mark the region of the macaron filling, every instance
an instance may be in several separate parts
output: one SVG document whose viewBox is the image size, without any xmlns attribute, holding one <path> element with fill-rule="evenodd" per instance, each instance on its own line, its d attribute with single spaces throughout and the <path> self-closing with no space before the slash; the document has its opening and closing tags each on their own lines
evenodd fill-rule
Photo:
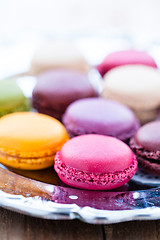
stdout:
<svg viewBox="0 0 160 240">
<path fill-rule="evenodd" d="M 54 162 L 54 160 L 55 154 L 48 156 L 50 155 L 43 157 L 24 157 L 18 157 L 7 154 L 1 152 L 0 155 L 0 159 L 2 164 L 9 166 L 7 167 L 11 167 L 15 166 L 18 169 L 23 169 L 30 170 L 35 167 L 36 167 L 37 170 L 42 168 L 42 164 L 44 169 L 45 166 L 45 168 L 51 166 Z"/>
<path fill-rule="evenodd" d="M 91 173 L 84 171 L 80 171 L 77 169 L 70 167 L 67 166 L 61 161 L 60 156 L 60 152 L 56 152 L 58 153 L 55 156 L 55 163 L 54 167 L 56 172 L 61 176 L 65 176 L 66 179 L 71 180 L 76 182 L 80 182 L 89 184 L 100 185 L 105 185 L 103 186 L 109 185 L 114 183 L 118 183 L 125 182 L 125 179 L 127 183 L 137 171 L 137 163 L 135 155 L 133 155 L 133 161 L 131 165 L 127 168 L 122 171 L 113 172 L 97 174 L 95 173 Z"/>
</svg>

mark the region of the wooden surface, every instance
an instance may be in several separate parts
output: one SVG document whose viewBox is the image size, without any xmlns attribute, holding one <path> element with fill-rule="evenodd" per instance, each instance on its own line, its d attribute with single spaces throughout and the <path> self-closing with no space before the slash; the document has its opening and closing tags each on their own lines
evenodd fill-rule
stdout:
<svg viewBox="0 0 160 240">
<path fill-rule="evenodd" d="M 110 240 L 133 240 L 137 239 L 144 240 L 156 240 L 160 239 L 160 221 L 140 221 L 130 222 L 108 225 L 93 225 L 84 223 L 78 220 L 62 221 L 54 221 L 41 219 L 30 217 L 16 213 L 0 208 L 0 240 L 41 240 L 45 239 L 48 240 L 52 239 L 57 240 Z"/>
</svg>

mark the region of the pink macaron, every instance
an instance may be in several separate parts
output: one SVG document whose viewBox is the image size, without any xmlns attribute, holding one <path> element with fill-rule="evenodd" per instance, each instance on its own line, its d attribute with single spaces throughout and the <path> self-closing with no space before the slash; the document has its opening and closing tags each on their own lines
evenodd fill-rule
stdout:
<svg viewBox="0 0 160 240">
<path fill-rule="evenodd" d="M 154 59 L 148 53 L 144 51 L 140 51 L 133 49 L 129 49 L 127 50 L 113 52 L 106 56 L 104 60 L 97 66 L 97 68 L 102 77 L 110 70 L 117 67 L 125 65 L 130 65 L 137 64 L 149 66 L 155 68 L 157 68 L 157 65 Z"/>
<path fill-rule="evenodd" d="M 123 185 L 128 182 L 137 171 L 137 162 L 136 158 L 134 154 L 128 146 L 123 142 L 113 137 L 106 136 L 94 134 L 89 134 L 87 135 L 83 135 L 73 138 L 64 144 L 60 151 L 56 153 L 55 159 L 55 163 L 54 167 L 60 179 L 65 183 L 70 186 L 77 188 L 92 190 L 107 190 L 117 188 Z"/>
</svg>

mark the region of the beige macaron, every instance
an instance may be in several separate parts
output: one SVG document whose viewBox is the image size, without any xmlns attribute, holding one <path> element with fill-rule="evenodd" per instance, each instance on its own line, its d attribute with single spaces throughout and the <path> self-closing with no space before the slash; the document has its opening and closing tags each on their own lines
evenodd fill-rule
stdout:
<svg viewBox="0 0 160 240">
<path fill-rule="evenodd" d="M 71 69 L 83 72 L 88 72 L 90 68 L 89 64 L 88 63 L 84 57 L 72 42 L 58 41 L 48 41 L 38 48 L 34 55 L 32 60 L 31 62 L 30 73 L 34 75 L 38 74 L 41 72 L 51 69 L 55 69 L 62 68 Z"/>
<path fill-rule="evenodd" d="M 145 123 L 152 120 L 156 118 L 158 109 L 160 106 L 160 71 L 151 67 L 140 65 L 128 65 L 124 66 L 118 67 L 112 70 L 104 76 L 104 88 L 102 92 L 102 97 L 115 100 L 120 102 L 130 107 L 134 111 L 136 115 L 139 119 L 141 123 Z"/>
</svg>

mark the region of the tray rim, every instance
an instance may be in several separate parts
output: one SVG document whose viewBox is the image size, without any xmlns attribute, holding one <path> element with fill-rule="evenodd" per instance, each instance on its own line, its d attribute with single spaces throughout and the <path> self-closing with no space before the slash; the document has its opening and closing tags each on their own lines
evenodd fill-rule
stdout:
<svg viewBox="0 0 160 240">
<path fill-rule="evenodd" d="M 52 201 L 48 200 L 42 200 L 39 196 L 33 197 L 25 197 L 21 195 L 16 195 L 7 193 L 1 190 L 0 191 L 0 207 L 16 212 L 30 216 L 35 217 L 46 219 L 55 220 L 69 220 L 78 219 L 84 222 L 92 224 L 109 224 L 129 221 L 140 220 L 156 220 L 160 219 L 160 207 L 155 206 L 151 207 L 147 207 L 142 209 L 120 210 L 106 210 L 96 209 L 91 207 L 85 206 L 86 207 L 81 207 L 76 204 L 68 204 L 56 203 Z M 160 188 L 158 186 L 155 190 Z"/>
</svg>

